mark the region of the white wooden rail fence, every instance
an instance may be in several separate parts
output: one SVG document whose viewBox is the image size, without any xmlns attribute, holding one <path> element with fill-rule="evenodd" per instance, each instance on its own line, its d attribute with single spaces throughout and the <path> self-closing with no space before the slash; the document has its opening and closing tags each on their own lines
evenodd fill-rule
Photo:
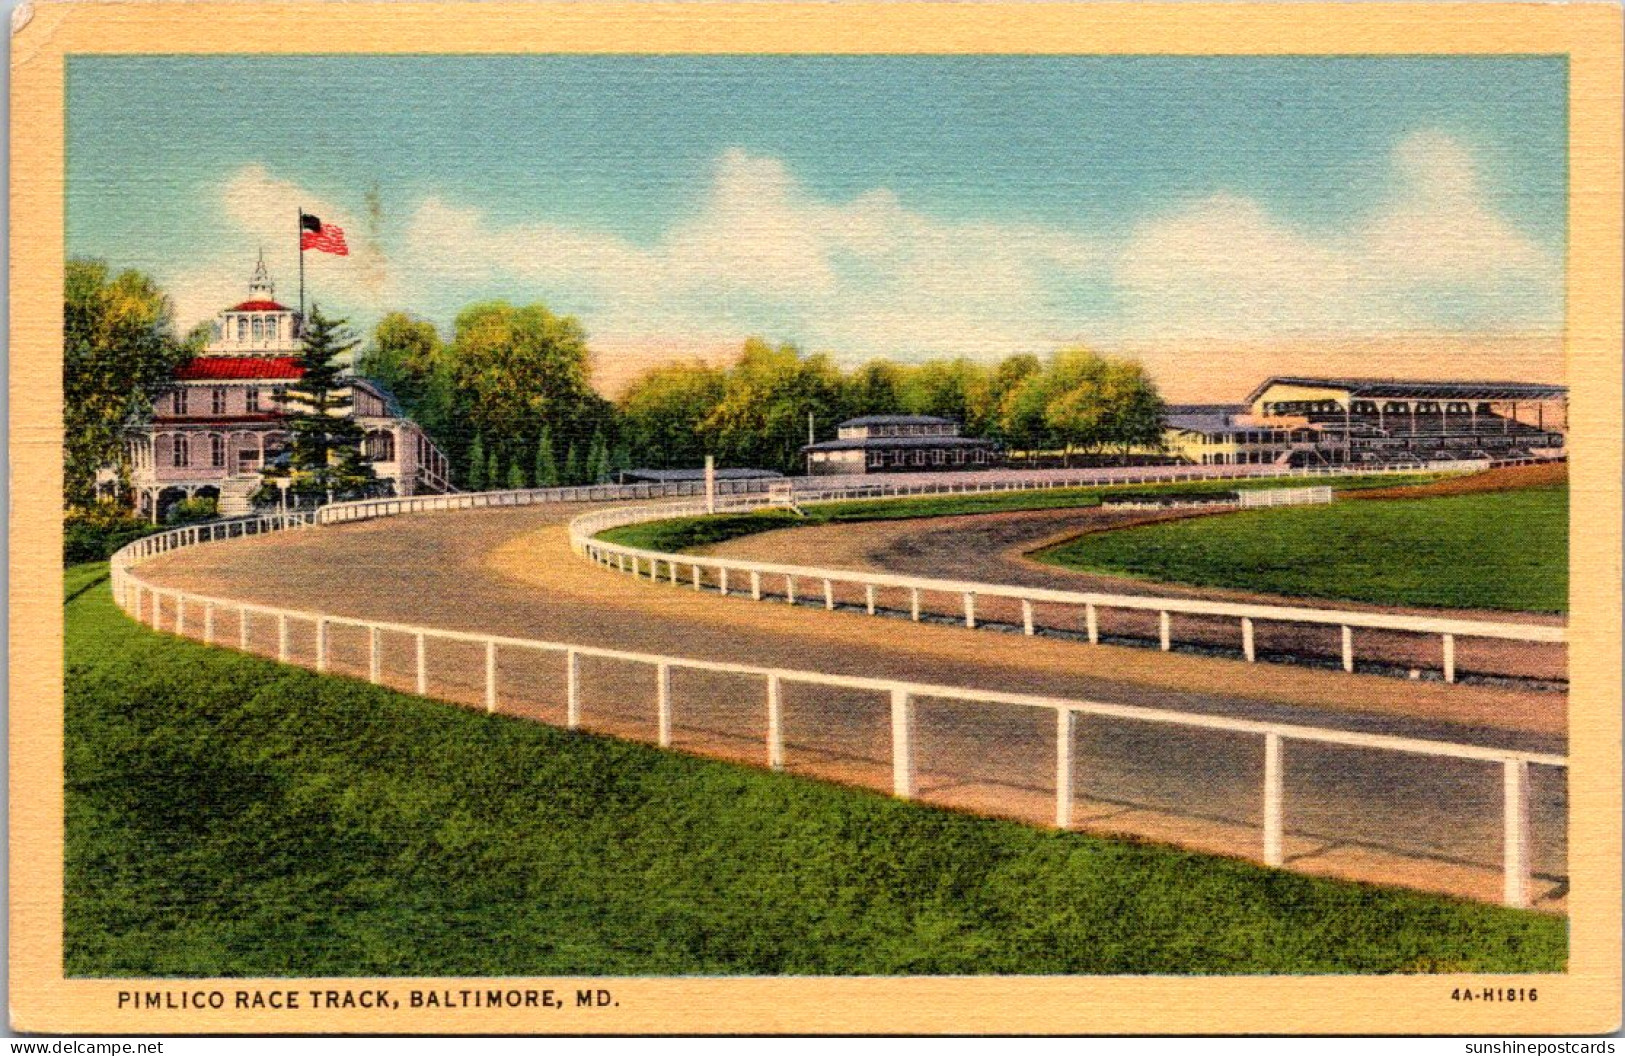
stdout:
<svg viewBox="0 0 1625 1056">
<path fill-rule="evenodd" d="M 581 726 L 582 659 L 591 657 L 647 665 L 657 674 L 655 701 L 659 744 L 669 747 L 672 733 L 671 673 L 676 670 L 735 674 L 761 679 L 767 722 L 764 762 L 774 770 L 785 767 L 783 692 L 789 683 L 883 694 L 890 702 L 893 794 L 912 799 L 916 793 L 915 700 L 929 698 L 1053 712 L 1056 724 L 1055 823 L 1062 828 L 1071 827 L 1074 790 L 1074 734 L 1081 715 L 1258 736 L 1263 752 L 1261 859 L 1272 867 L 1284 866 L 1285 804 L 1284 745 L 1294 741 L 1481 762 L 1501 768 L 1503 787 L 1503 902 L 1526 907 L 1531 900 L 1530 766 L 1567 768 L 1564 756 L 1483 746 L 1256 721 L 1125 705 L 741 664 L 451 630 L 268 606 L 155 586 L 142 580 L 133 570 L 146 559 L 184 547 L 277 530 L 306 528 L 320 519 L 308 514 L 285 514 L 185 527 L 137 540 L 116 553 L 110 562 L 112 595 L 125 613 L 155 629 L 196 637 L 213 646 L 232 646 L 232 636 L 223 634 L 217 615 L 222 608 L 238 612 L 235 646 L 248 651 L 252 621 L 272 621 L 277 629 L 277 659 L 289 661 L 290 624 L 303 623 L 314 629 L 316 670 L 327 671 L 329 630 L 337 625 L 365 630 L 369 644 L 368 679 L 382 682 L 382 634 L 407 635 L 415 644 L 415 688 L 421 696 L 430 693 L 428 641 L 468 642 L 484 647 L 484 708 L 493 714 L 499 707 L 498 656 L 503 649 L 559 654 L 565 659 L 566 726 Z M 202 625 L 194 631 L 187 623 L 187 608 L 203 608 Z"/>
<path fill-rule="evenodd" d="M 796 604 L 799 583 L 821 584 L 825 610 L 835 610 L 835 586 L 863 587 L 866 613 L 877 613 L 877 591 L 888 590 L 906 595 L 912 619 L 922 619 L 922 594 L 959 596 L 966 628 L 976 628 L 978 598 L 1004 599 L 1021 603 L 1024 634 L 1035 635 L 1034 604 L 1069 606 L 1079 611 L 1089 643 L 1098 645 L 1100 610 L 1132 610 L 1158 613 L 1160 650 L 1173 649 L 1172 614 L 1227 618 L 1239 621 L 1243 657 L 1256 662 L 1255 627 L 1260 622 L 1333 626 L 1341 629 L 1341 667 L 1349 673 L 1355 669 L 1354 629 L 1359 628 L 1440 637 L 1442 674 L 1446 682 L 1456 682 L 1456 639 L 1476 638 L 1559 644 L 1566 642 L 1565 626 L 1493 622 L 1314 607 L 1236 603 L 1183 598 L 1080 592 L 750 561 L 642 549 L 599 539 L 598 534 L 615 527 L 706 513 L 705 503 L 679 502 L 595 511 L 575 518 L 570 525 L 570 541 L 575 552 L 608 568 L 677 584 L 682 579 L 698 591 L 709 585 L 722 595 L 737 594 L 747 581 L 752 599 L 764 600 L 764 578 L 781 582 L 784 599 Z M 772 507 L 771 498 L 736 497 L 716 506 L 719 513 Z"/>
<path fill-rule="evenodd" d="M 718 496 L 766 495 L 788 489 L 798 501 L 841 500 L 944 494 L 974 494 L 1100 486 L 1366 475 L 1386 476 L 1479 471 L 1491 464 L 1483 461 L 1433 462 L 1424 467 L 1375 467 L 1175 466 L 891 474 L 880 477 L 807 477 L 717 481 Z M 317 511 L 319 523 L 330 524 L 401 514 L 560 503 L 619 501 L 660 498 L 703 497 L 705 488 L 701 480 L 658 484 L 594 485 L 553 488 L 459 493 L 352 501 L 330 504 Z"/>
</svg>

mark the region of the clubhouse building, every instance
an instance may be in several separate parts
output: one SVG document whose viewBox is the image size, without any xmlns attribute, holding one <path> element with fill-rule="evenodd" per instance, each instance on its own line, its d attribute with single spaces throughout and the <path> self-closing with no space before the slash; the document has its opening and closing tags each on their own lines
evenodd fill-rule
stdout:
<svg viewBox="0 0 1625 1056">
<path fill-rule="evenodd" d="M 206 351 L 177 369 L 172 384 L 155 398 L 153 418 L 132 431 L 126 439 L 136 511 L 157 523 L 173 503 L 189 498 L 214 498 L 222 516 L 251 512 L 250 496 L 263 484 L 261 469 L 285 461 L 292 441 L 285 415 L 287 388 L 303 376 L 299 361 L 302 345 L 300 313 L 277 302 L 262 257 L 250 281 L 248 298 L 217 315 Z M 350 384 L 351 413 L 365 429 L 364 449 L 384 487 L 397 496 L 451 490 L 448 461 L 415 423 L 405 416 L 386 389 L 369 379 L 353 377 Z M 114 484 L 110 471 L 103 471 L 102 483 Z"/>
</svg>

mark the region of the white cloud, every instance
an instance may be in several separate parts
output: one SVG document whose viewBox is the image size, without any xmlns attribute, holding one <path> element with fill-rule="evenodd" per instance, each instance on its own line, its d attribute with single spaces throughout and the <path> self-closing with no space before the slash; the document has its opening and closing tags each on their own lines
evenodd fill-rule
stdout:
<svg viewBox="0 0 1625 1056">
<path fill-rule="evenodd" d="M 1223 191 L 1145 218 L 1114 246 L 1092 233 L 1015 220 L 953 220 L 915 209 L 886 187 L 834 201 L 812 192 L 779 160 L 732 149 L 721 155 L 690 211 L 651 241 L 638 243 L 616 232 L 548 219 L 500 222 L 478 204 L 435 195 L 406 204 L 398 231 L 384 232 L 379 209 L 351 209 L 252 165 L 218 186 L 216 206 L 229 232 L 218 255 L 167 281 L 184 325 L 208 317 L 242 296 L 255 244 L 264 244 L 284 304 L 295 298 L 295 212 L 301 206 L 346 228 L 352 257 L 305 254 L 310 288 L 363 326 L 390 308 L 410 308 L 446 324 L 461 304 L 500 294 L 536 298 L 582 317 L 596 346 L 621 356 L 665 357 L 730 347 L 752 332 L 855 360 L 870 356 L 970 355 L 984 358 L 1084 341 L 1270 340 L 1285 337 L 1346 337 L 1414 332 L 1553 332 L 1561 323 L 1562 261 L 1520 232 L 1492 207 L 1467 149 L 1445 135 L 1425 131 L 1400 142 L 1392 156 L 1391 196 L 1371 214 L 1332 232 L 1299 230 L 1254 200 Z"/>
<path fill-rule="evenodd" d="M 796 182 L 781 162 L 735 150 L 723 154 L 696 213 L 645 247 L 612 234 L 545 223 L 496 226 L 477 209 L 435 198 L 421 204 L 408 227 L 408 255 L 433 269 L 440 281 L 470 283 L 509 277 L 558 292 L 582 307 L 593 331 L 616 335 L 682 327 L 705 335 L 763 333 L 856 354 L 1001 350 L 1014 344 L 1047 348 L 1043 327 L 1056 289 L 1098 280 L 1099 254 L 1086 238 L 1034 225 L 947 221 L 907 208 L 888 190 L 876 189 L 846 202 L 821 201 Z"/>
<path fill-rule="evenodd" d="M 1124 329 L 1132 335 L 1223 337 L 1242 340 L 1290 334 L 1381 334 L 1407 331 L 1516 330 L 1551 331 L 1560 325 L 1562 261 L 1524 236 L 1488 205 L 1470 154 L 1455 140 L 1434 131 L 1408 136 L 1393 152 L 1392 196 L 1372 216 L 1339 233 L 1316 237 L 1274 220 L 1258 202 L 1222 193 L 1139 225 L 1121 252 L 1113 273 L 1125 305 Z"/>
</svg>

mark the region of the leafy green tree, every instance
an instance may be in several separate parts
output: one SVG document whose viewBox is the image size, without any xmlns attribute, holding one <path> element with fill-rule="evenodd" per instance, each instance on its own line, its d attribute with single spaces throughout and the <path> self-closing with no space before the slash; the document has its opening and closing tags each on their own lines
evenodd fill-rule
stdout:
<svg viewBox="0 0 1625 1056">
<path fill-rule="evenodd" d="M 466 477 L 467 490 L 476 491 L 485 490 L 487 484 L 486 467 L 486 458 L 482 434 L 476 433 L 470 446 L 468 456 L 468 471 Z"/>
<path fill-rule="evenodd" d="M 498 445 L 537 435 L 544 424 L 555 421 L 576 421 L 597 399 L 590 386 L 590 358 L 583 329 L 574 318 L 557 316 L 538 303 L 518 308 L 502 300 L 473 305 L 458 315 L 450 355 L 452 376 L 463 399 L 461 409 L 470 425 Z"/>
<path fill-rule="evenodd" d="M 374 328 L 370 345 L 357 362 L 357 373 L 382 382 L 399 399 L 404 408 L 414 409 L 426 401 L 434 384 L 436 374 L 445 368 L 443 346 L 438 329 L 430 322 L 399 311 L 386 314 Z"/>
<path fill-rule="evenodd" d="M 646 372 L 629 384 L 618 404 L 629 454 L 627 469 L 634 457 L 643 465 L 653 468 L 689 468 L 701 465 L 707 449 L 701 426 L 723 400 L 726 387 L 725 372 L 700 361 L 659 366 Z"/>
<path fill-rule="evenodd" d="M 806 443 L 808 414 L 828 428 L 841 418 L 841 375 L 827 357 L 821 355 L 805 356 L 792 344 L 773 346 L 757 337 L 746 340 L 739 362 L 726 373 L 723 399 L 700 425 L 700 432 L 721 463 L 797 472 L 803 464 L 800 448 Z"/>
<path fill-rule="evenodd" d="M 498 453 L 494 444 L 487 457 L 485 472 L 486 487 L 495 490 L 501 486 L 501 478 Z"/>
<path fill-rule="evenodd" d="M 347 358 L 360 343 L 341 319 L 328 318 L 313 304 L 304 328 L 300 379 L 287 388 L 287 416 L 291 436 L 289 492 L 302 498 L 326 502 L 363 497 L 378 492 L 380 484 L 369 459 L 362 452 L 364 428 L 350 413 L 353 403 Z"/>
<path fill-rule="evenodd" d="M 540 487 L 556 487 L 559 483 L 559 475 L 554 452 L 552 434 L 550 427 L 544 426 L 537 442 L 534 472 L 535 486 Z"/>
<path fill-rule="evenodd" d="M 575 443 L 572 441 L 568 446 L 562 474 L 562 483 L 568 486 L 582 484 L 582 468 Z"/>
<path fill-rule="evenodd" d="M 902 394 L 905 384 L 905 370 L 885 360 L 873 360 L 861 366 L 841 380 L 841 418 L 902 413 L 904 409 Z"/>
<path fill-rule="evenodd" d="M 515 459 L 510 465 L 507 478 L 506 485 L 509 490 L 520 490 L 528 486 L 523 466 L 519 460 Z"/>
<path fill-rule="evenodd" d="M 64 504 L 84 509 L 93 502 L 96 474 L 100 467 L 112 465 L 127 482 L 128 462 L 123 441 L 126 429 L 151 411 L 151 397 L 169 382 L 175 368 L 203 347 L 197 334 L 182 343 L 174 338 L 171 302 L 150 277 L 131 269 L 113 276 L 104 261 L 71 257 L 66 266 L 64 296 L 63 424 L 64 428 Z"/>
</svg>

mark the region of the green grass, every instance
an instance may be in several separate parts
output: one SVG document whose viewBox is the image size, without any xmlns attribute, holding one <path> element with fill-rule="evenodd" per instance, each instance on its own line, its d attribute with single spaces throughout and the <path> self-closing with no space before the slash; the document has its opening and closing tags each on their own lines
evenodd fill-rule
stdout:
<svg viewBox="0 0 1625 1056">
<path fill-rule="evenodd" d="M 151 633 L 115 610 L 102 565 L 67 572 L 65 970 L 69 976 L 1070 973 L 1242 973 L 1563 970 L 1567 924 L 1562 918 L 1265 870 L 1242 862 L 959 815 L 852 790 L 469 711 Z"/>
<path fill-rule="evenodd" d="M 1273 594 L 1406 605 L 1546 612 L 1567 612 L 1567 486 L 1555 485 L 1513 491 L 1338 503 L 1327 506 L 1258 510 L 1084 535 L 1033 555 L 1041 560 L 1072 569 L 1101 571 L 1160 581 L 1255 590 Z"/>
<path fill-rule="evenodd" d="M 1403 475 L 1330 477 L 1317 479 L 1283 478 L 1220 482 L 1208 481 L 1092 488 L 1075 488 L 816 503 L 804 506 L 805 517 L 781 510 L 670 519 L 616 528 L 600 533 L 600 538 L 623 545 L 666 552 L 678 552 L 782 528 L 828 524 L 1066 508 L 1083 508 L 1099 505 L 1102 494 L 1212 492 L 1217 486 L 1227 490 L 1324 485 L 1346 490 L 1412 485 L 1440 479 L 1437 474 L 1407 474 Z"/>
</svg>

